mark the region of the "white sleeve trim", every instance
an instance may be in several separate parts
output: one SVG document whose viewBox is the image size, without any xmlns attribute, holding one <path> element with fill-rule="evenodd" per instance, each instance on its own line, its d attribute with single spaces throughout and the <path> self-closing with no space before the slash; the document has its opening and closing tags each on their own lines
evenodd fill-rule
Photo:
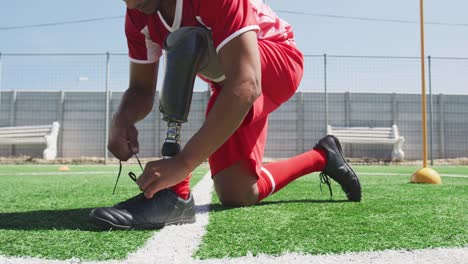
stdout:
<svg viewBox="0 0 468 264">
<path fill-rule="evenodd" d="M 129 60 L 134 63 L 141 64 L 149 64 L 157 62 L 160 59 L 144 60 L 140 60 L 129 57 Z"/>
<path fill-rule="evenodd" d="M 206 26 L 206 24 L 205 24 L 200 16 L 199 16 L 194 17 L 198 20 L 198 22 L 208 29 L 211 30 L 212 30 L 211 27 Z"/>
<path fill-rule="evenodd" d="M 172 27 L 168 25 L 168 24 L 164 19 L 159 10 L 157 13 L 161 21 L 168 31 L 173 32 L 178 29 L 180 28 L 182 18 L 183 4 L 183 0 L 177 0 L 176 3 L 176 7 L 173 24 Z"/>
<path fill-rule="evenodd" d="M 222 76 L 216 79 L 212 80 L 214 82 L 220 82 L 225 80 L 226 78 L 225 74 L 224 76 L 223 74 Z"/>
<path fill-rule="evenodd" d="M 219 50 L 230 41 L 236 37 L 248 31 L 256 30 L 260 30 L 259 26 L 257 25 L 252 25 L 243 28 L 235 32 L 228 37 L 220 43 L 216 49 L 216 52 L 219 53 Z"/>
</svg>

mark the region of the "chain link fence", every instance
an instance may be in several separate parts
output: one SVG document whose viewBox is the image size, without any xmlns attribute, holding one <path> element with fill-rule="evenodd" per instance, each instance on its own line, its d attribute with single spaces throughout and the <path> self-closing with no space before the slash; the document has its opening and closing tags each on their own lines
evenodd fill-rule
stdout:
<svg viewBox="0 0 468 264">
<path fill-rule="evenodd" d="M 415 57 L 349 56 L 312 55 L 305 57 L 305 69 L 302 83 L 294 97 L 271 115 L 269 122 L 269 135 L 265 156 L 269 158 L 287 158 L 312 148 L 318 140 L 326 134 L 327 125 L 347 127 L 390 127 L 395 124 L 405 139 L 403 149 L 407 160 L 422 159 L 420 58 Z M 109 123 L 120 102 L 122 94 L 128 86 L 129 66 L 127 54 L 0 54 L 0 127 L 50 124 L 56 120 L 61 124 L 58 142 L 58 157 L 65 158 L 96 157 L 103 160 L 113 156 L 106 149 Z M 428 113 L 429 157 L 433 159 L 468 157 L 468 58 L 437 58 L 427 57 Z M 141 157 L 159 157 L 166 130 L 166 123 L 161 121 L 157 99 L 153 111 L 138 125 Z M 207 85 L 201 81 L 197 80 L 188 124 L 184 124 L 182 137 L 184 142 L 202 125 L 209 96 Z M 371 145 L 345 144 L 346 156 L 361 159 L 390 160 L 392 146 L 375 144 Z M 0 157 L 26 156 L 40 157 L 44 147 L 35 145 L 0 145 Z M 161 81 L 159 77 L 158 90 Z"/>
</svg>

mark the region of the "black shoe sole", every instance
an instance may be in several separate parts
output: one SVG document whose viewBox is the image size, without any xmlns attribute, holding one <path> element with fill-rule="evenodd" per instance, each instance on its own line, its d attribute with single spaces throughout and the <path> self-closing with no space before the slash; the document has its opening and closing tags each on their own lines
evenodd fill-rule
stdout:
<svg viewBox="0 0 468 264">
<path fill-rule="evenodd" d="M 109 229 L 122 230 L 143 230 L 162 229 L 164 226 L 168 225 L 172 225 L 191 224 L 196 222 L 195 216 L 194 218 L 183 219 L 180 219 L 173 221 L 162 223 L 149 224 L 137 225 L 131 225 L 127 226 L 123 225 L 119 225 L 111 222 L 105 219 L 98 217 L 92 217 L 91 220 L 95 225 L 101 228 L 109 230 Z"/>
<path fill-rule="evenodd" d="M 333 135 L 329 135 L 334 141 L 339 151 L 340 156 L 344 163 L 347 167 L 350 171 L 351 170 L 358 182 L 359 186 L 359 193 L 362 193 L 361 186 L 358 176 L 357 178 L 357 175 L 350 165 L 347 162 L 343 155 L 343 151 L 341 145 L 341 144 L 338 139 L 334 136 Z M 360 202 L 361 200 L 361 196 L 360 194 L 359 199 L 351 199 L 348 197 L 349 200 L 355 202 Z M 330 145 L 329 147 L 331 147 Z"/>
</svg>

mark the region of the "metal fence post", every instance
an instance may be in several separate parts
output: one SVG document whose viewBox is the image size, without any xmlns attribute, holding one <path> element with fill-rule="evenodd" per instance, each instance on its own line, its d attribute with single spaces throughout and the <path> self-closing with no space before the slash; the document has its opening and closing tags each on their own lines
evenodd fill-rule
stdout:
<svg viewBox="0 0 468 264">
<path fill-rule="evenodd" d="M 109 130 L 109 126 L 110 98 L 110 91 L 109 87 L 110 75 L 110 54 L 108 51 L 106 54 L 106 72 L 105 77 L 106 75 L 105 86 L 105 132 L 104 153 L 104 163 L 107 164 L 108 162 L 108 157 L 107 146 Z"/>
<path fill-rule="evenodd" d="M 2 54 L 0 51 L 0 111 L 1 109 L 2 102 L 1 101 L 2 97 L 1 95 L 3 90 L 2 89 Z"/>
<path fill-rule="evenodd" d="M 439 135 L 440 139 L 439 148 L 439 154 L 441 159 L 445 158 L 445 109 L 445 98 L 444 94 L 440 94 L 439 97 L 439 124 L 440 122 L 439 129 Z"/>
<path fill-rule="evenodd" d="M 9 123 L 10 126 L 15 126 L 16 124 L 16 109 L 17 95 L 17 91 L 13 89 L 10 104 Z M 10 148 L 11 157 L 12 156 L 15 154 L 15 147 L 13 144 Z"/>
<path fill-rule="evenodd" d="M 396 93 L 392 93 L 391 99 L 392 109 L 392 124 L 390 125 L 398 125 L 398 119 L 399 119 L 398 115 L 398 111 L 397 94 Z"/>
<path fill-rule="evenodd" d="M 58 104 L 58 108 L 57 121 L 59 122 L 60 126 L 60 130 L 58 137 L 59 137 L 58 142 L 58 155 L 59 157 L 63 157 L 63 144 L 64 124 L 64 108 L 65 96 L 65 92 L 62 90 L 59 92 L 60 96 Z"/>
<path fill-rule="evenodd" d="M 432 167 L 434 164 L 433 145 L 433 101 L 432 86 L 431 67 L 431 56 L 428 56 L 428 75 L 429 95 L 429 109 L 430 127 L 429 131 L 430 149 L 430 163 Z"/>
<path fill-rule="evenodd" d="M 156 91 L 154 105 L 153 104 L 154 118 L 155 118 L 154 123 L 154 140 L 153 145 L 154 143 L 153 153 L 153 157 L 158 157 L 161 146 L 160 141 L 160 121 L 161 117 L 159 109 L 159 103 L 158 99 L 159 97 L 159 93 L 160 92 Z"/>
<path fill-rule="evenodd" d="M 16 105 L 17 95 L 17 91 L 13 89 L 10 103 L 10 107 L 9 124 L 11 126 L 15 126 Z"/>
<path fill-rule="evenodd" d="M 329 125 L 328 114 L 328 100 L 327 81 L 327 55 L 325 52 L 324 57 L 324 95 L 325 103 L 324 101 L 325 107 L 325 125 L 324 129 L 326 135 L 327 132 L 327 126 Z"/>
<path fill-rule="evenodd" d="M 344 96 L 344 100 L 345 122 L 345 126 L 347 127 L 351 125 L 350 123 L 351 117 L 351 98 L 350 92 L 345 92 Z"/>
<path fill-rule="evenodd" d="M 304 116 L 303 93 L 303 92 L 300 92 L 296 95 L 298 96 L 297 103 L 296 113 L 297 121 L 296 125 L 297 131 L 297 149 L 299 153 L 303 153 L 304 151 L 304 121 L 305 123 Z"/>
<path fill-rule="evenodd" d="M 162 137 L 161 131 L 162 127 L 164 124 L 162 118 L 163 116 L 160 110 L 159 109 L 159 103 L 158 101 L 157 119 L 157 128 L 158 126 L 157 135 L 157 145 L 156 150 L 157 157 L 162 157 L 161 151 L 163 142 L 161 139 Z M 157 99 L 158 97 L 159 99 L 159 94 L 158 95 Z M 159 93 L 161 92 L 157 92 Z"/>
</svg>

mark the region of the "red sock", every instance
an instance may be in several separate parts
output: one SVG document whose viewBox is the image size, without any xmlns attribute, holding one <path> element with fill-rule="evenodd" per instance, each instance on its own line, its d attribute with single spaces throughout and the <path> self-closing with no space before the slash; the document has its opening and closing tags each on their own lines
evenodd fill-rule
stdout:
<svg viewBox="0 0 468 264">
<path fill-rule="evenodd" d="M 183 181 L 169 188 L 172 190 L 181 198 L 184 199 L 188 199 L 190 192 L 190 180 L 192 176 L 192 173 L 190 173 Z"/>
<path fill-rule="evenodd" d="M 262 172 L 257 182 L 257 185 L 259 193 L 259 201 L 278 191 L 294 180 L 300 177 L 314 172 L 321 171 L 324 169 L 326 162 L 326 152 L 320 149 L 312 150 L 286 160 L 272 163 L 265 164 L 262 168 Z"/>
</svg>

